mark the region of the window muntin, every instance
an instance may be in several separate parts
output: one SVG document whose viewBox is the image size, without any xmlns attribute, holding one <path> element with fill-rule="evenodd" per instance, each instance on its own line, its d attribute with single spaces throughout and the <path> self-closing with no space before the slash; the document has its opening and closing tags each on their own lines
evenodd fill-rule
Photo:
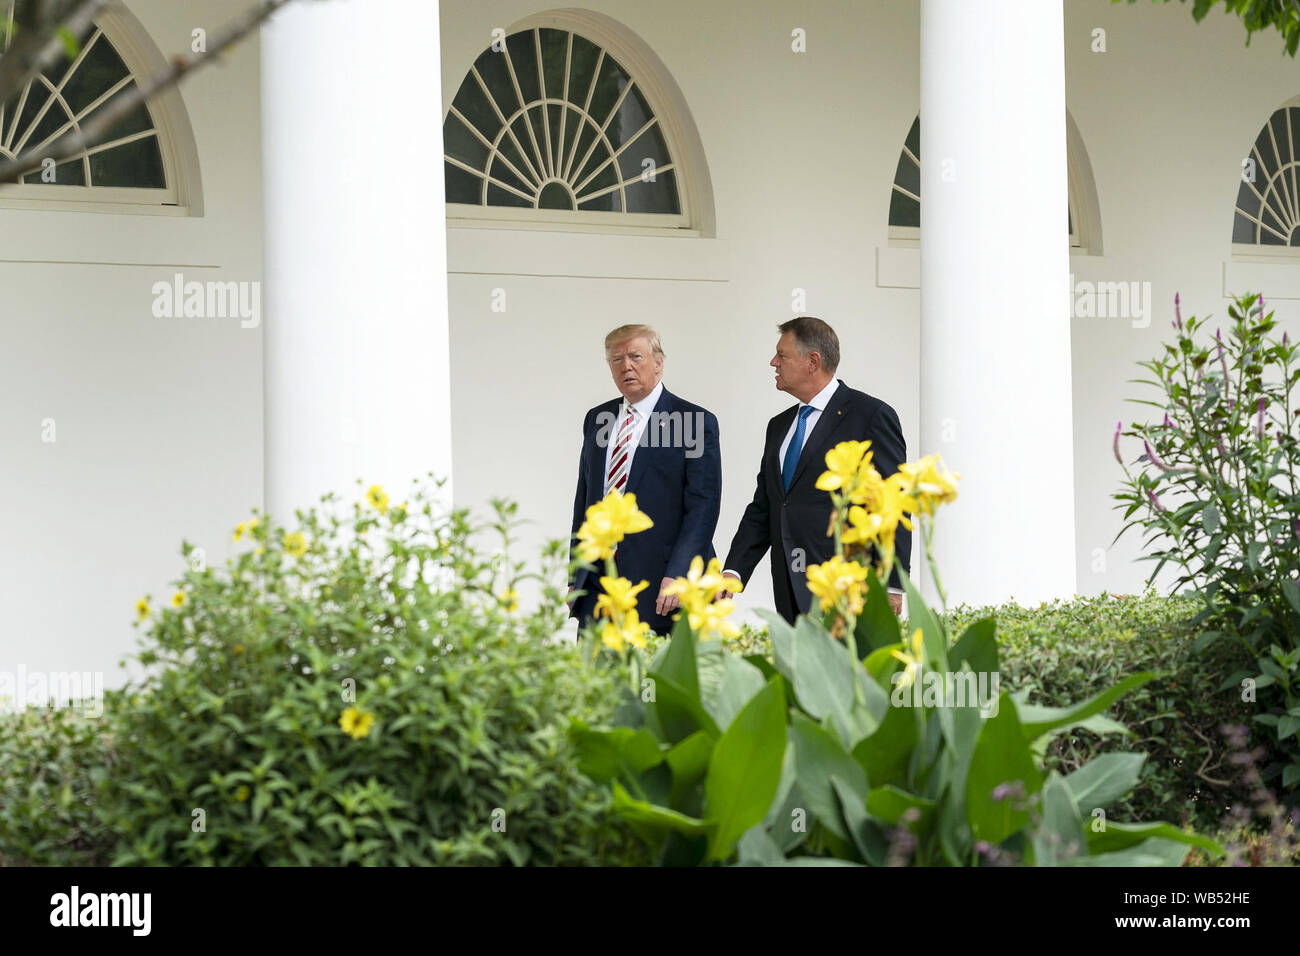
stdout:
<svg viewBox="0 0 1300 956">
<path fill-rule="evenodd" d="M 1257 137 L 1247 157 L 1253 161 L 1253 180 L 1243 171 L 1235 207 L 1232 240 L 1234 244 L 1300 248 L 1300 111 L 1300 106 L 1288 106 L 1274 112 Z"/>
<path fill-rule="evenodd" d="M 0 158 L 9 159 L 33 149 L 38 152 L 77 130 L 114 100 L 134 88 L 136 81 L 117 50 L 98 25 L 91 24 L 78 39 L 78 54 L 70 58 L 65 53 L 0 108 Z M 158 131 L 147 106 L 142 104 L 114 125 L 105 141 L 56 165 L 52 180 L 39 168 L 22 177 L 23 185 L 54 189 L 60 186 L 101 187 L 159 190 L 167 189 L 166 171 Z M 7 49 L 12 33 L 14 2 L 4 3 L 3 16 L 9 29 L 4 30 L 3 49 Z"/>
<path fill-rule="evenodd" d="M 604 48 L 573 31 L 540 27 L 516 32 L 478 57 L 454 98 L 444 125 L 446 195 L 448 204 L 563 211 L 588 214 L 648 214 L 681 217 L 682 205 L 676 166 L 659 121 L 635 79 Z"/>
</svg>

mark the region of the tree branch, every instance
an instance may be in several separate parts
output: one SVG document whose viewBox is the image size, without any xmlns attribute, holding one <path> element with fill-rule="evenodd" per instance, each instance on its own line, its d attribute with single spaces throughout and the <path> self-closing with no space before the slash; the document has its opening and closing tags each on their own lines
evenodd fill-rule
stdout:
<svg viewBox="0 0 1300 956">
<path fill-rule="evenodd" d="M 89 27 L 96 15 L 113 0 L 18 0 L 14 7 L 14 27 L 8 49 L 0 59 L 0 104 L 27 86 L 38 73 L 52 64 L 64 50 L 60 29 L 64 28 L 74 36 L 78 36 Z M 8 6 L 0 0 L 0 12 Z"/>
</svg>

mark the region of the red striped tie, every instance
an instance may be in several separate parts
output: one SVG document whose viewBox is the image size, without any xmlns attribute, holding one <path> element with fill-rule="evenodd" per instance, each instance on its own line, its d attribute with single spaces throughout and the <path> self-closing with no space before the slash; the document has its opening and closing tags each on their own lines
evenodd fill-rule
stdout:
<svg viewBox="0 0 1300 956">
<path fill-rule="evenodd" d="M 626 484 L 630 467 L 631 444 L 635 422 L 635 411 L 633 407 L 624 403 L 625 415 L 620 426 L 611 456 L 605 484 L 605 495 L 614 490 L 622 492 Z"/>
</svg>

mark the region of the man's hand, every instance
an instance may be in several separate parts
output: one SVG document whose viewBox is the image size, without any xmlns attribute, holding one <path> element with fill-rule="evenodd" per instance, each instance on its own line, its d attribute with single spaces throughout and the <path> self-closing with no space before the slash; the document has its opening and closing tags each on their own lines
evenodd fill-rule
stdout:
<svg viewBox="0 0 1300 956">
<path fill-rule="evenodd" d="M 720 590 L 716 595 L 715 600 L 721 600 L 733 598 L 735 591 L 729 590 Z M 724 577 L 730 578 L 734 580 L 739 584 L 741 583 L 739 578 L 733 574 L 728 572 L 724 573 Z"/>
<path fill-rule="evenodd" d="M 900 593 L 888 592 L 888 599 L 891 607 L 896 615 L 901 615 L 902 609 L 903 595 Z"/>
<path fill-rule="evenodd" d="M 656 609 L 657 613 L 664 616 L 668 615 L 680 607 L 680 603 L 679 598 L 675 595 L 669 595 L 665 594 L 665 590 L 675 579 L 671 577 L 664 577 L 662 580 L 656 603 Z"/>
</svg>

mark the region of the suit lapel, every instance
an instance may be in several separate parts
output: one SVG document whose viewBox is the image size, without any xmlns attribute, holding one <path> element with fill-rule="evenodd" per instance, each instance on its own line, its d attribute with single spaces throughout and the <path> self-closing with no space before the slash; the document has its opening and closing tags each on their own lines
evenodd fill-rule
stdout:
<svg viewBox="0 0 1300 956">
<path fill-rule="evenodd" d="M 767 451 L 764 465 L 771 470 L 778 488 L 782 488 L 782 463 L 780 459 L 780 452 L 781 444 L 797 413 L 799 406 L 795 405 L 778 416 L 778 420 L 774 430 L 773 441 Z"/>
<path fill-rule="evenodd" d="M 671 408 L 673 397 L 668 390 L 664 388 L 639 438 L 632 461 L 624 494 L 634 494 L 649 463 L 650 455 L 660 453 L 661 448 L 666 447 L 667 441 L 672 436 L 665 436 L 662 431 L 669 423 L 662 413 L 668 412 Z M 660 435 L 653 439 L 650 433 L 651 428 L 660 430 Z"/>
<path fill-rule="evenodd" d="M 838 380 L 838 386 L 821 413 L 811 434 L 807 435 L 791 483 L 791 489 L 798 481 L 812 459 L 822 462 L 834 432 L 843 421 L 843 409 L 847 402 L 847 387 L 842 380 Z"/>
</svg>

